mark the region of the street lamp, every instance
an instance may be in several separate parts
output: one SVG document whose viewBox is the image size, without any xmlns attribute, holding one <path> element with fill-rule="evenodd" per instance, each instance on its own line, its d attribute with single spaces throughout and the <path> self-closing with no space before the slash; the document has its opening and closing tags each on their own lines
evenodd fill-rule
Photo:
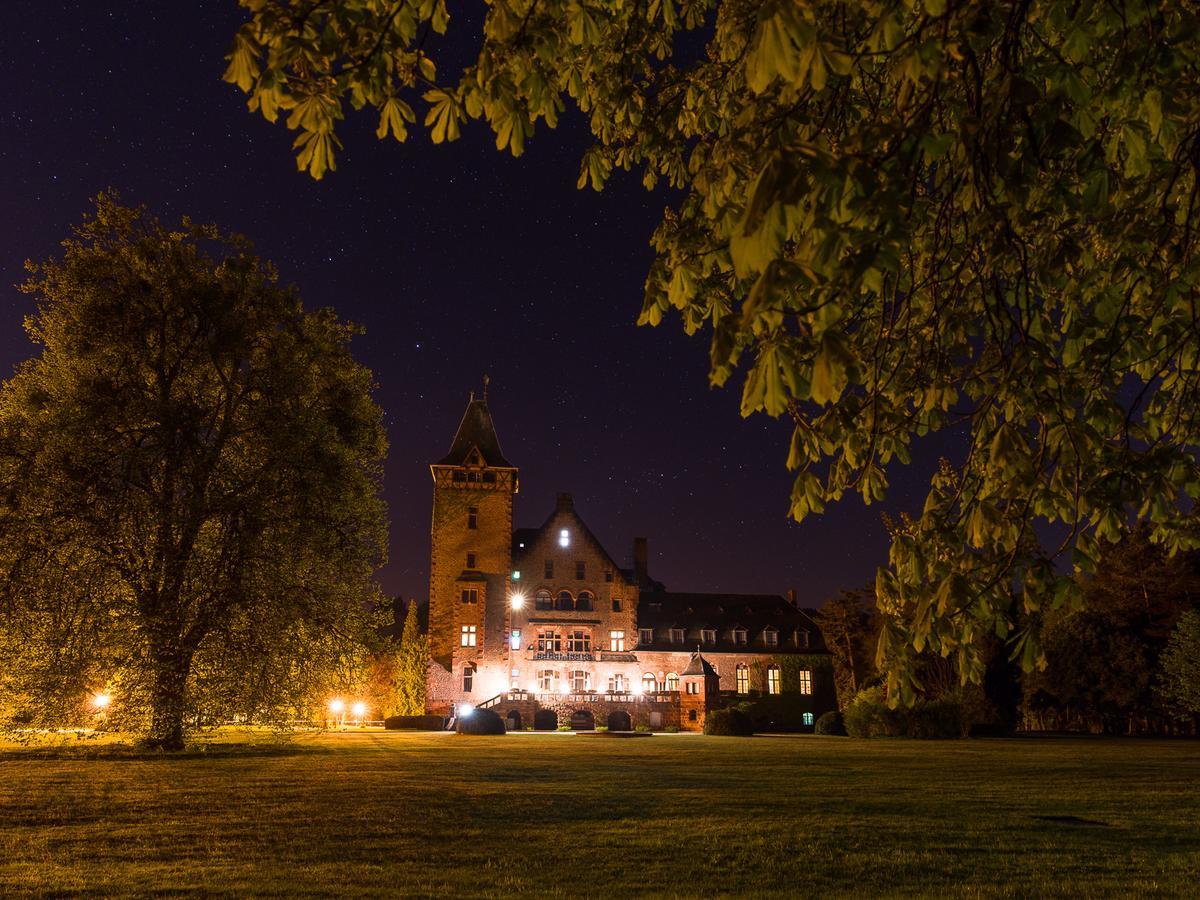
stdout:
<svg viewBox="0 0 1200 900">
<path fill-rule="evenodd" d="M 91 704 L 97 713 L 103 712 L 111 705 L 111 696 L 102 692 L 98 692 L 91 699 Z"/>
<path fill-rule="evenodd" d="M 358 724 L 361 726 L 367 710 L 365 703 L 360 701 L 353 704 L 352 710 L 353 716 L 358 720 Z"/>
<path fill-rule="evenodd" d="M 345 709 L 345 704 L 343 700 L 336 698 L 328 702 L 328 708 L 333 716 L 335 724 L 341 724 L 341 719 Z"/>
</svg>

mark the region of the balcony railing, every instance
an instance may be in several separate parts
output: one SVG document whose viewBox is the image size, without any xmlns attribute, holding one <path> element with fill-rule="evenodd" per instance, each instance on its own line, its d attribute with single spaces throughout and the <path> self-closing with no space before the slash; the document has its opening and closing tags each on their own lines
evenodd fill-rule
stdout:
<svg viewBox="0 0 1200 900">
<path fill-rule="evenodd" d="M 500 702 L 514 702 L 532 700 L 542 703 L 551 702 L 639 702 L 662 703 L 673 702 L 679 691 L 660 691 L 640 693 L 629 691 L 614 692 L 584 691 L 571 691 L 565 692 L 510 690 L 490 699 L 480 706 L 490 707 Z"/>
</svg>

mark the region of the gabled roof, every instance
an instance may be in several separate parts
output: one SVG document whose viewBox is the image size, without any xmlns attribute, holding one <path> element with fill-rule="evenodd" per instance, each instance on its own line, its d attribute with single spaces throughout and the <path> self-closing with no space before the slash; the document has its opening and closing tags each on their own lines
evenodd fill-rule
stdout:
<svg viewBox="0 0 1200 900">
<path fill-rule="evenodd" d="M 683 676 L 694 676 L 701 675 L 711 677 L 717 677 L 716 671 L 701 654 L 697 649 L 693 654 L 686 669 L 679 673 Z"/>
<path fill-rule="evenodd" d="M 478 451 L 484 465 L 493 468 L 515 468 L 503 455 L 493 421 L 485 399 L 475 399 L 472 394 L 448 453 L 435 465 L 450 466 L 461 466 L 469 464 L 474 450 Z"/>
<path fill-rule="evenodd" d="M 750 652 L 827 654 L 819 629 L 807 612 L 794 606 L 780 595 L 712 594 L 670 592 L 641 592 L 637 609 L 638 629 L 652 629 L 652 642 L 647 645 L 638 640 L 640 649 L 680 651 L 680 644 L 669 642 L 669 628 L 683 629 L 687 640 L 699 640 L 703 629 L 716 630 L 716 643 L 704 646 L 708 653 Z M 768 647 L 761 638 L 766 629 L 774 629 L 782 635 L 776 645 Z M 792 631 L 809 632 L 809 644 L 797 646 L 790 640 Z M 733 643 L 732 632 L 739 629 L 747 631 L 747 644 Z"/>
</svg>

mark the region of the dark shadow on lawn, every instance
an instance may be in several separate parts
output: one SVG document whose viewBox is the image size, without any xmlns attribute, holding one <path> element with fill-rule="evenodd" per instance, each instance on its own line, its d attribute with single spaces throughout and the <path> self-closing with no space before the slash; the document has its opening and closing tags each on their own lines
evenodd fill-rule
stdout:
<svg viewBox="0 0 1200 900">
<path fill-rule="evenodd" d="M 1033 815 L 1033 819 L 1058 824 L 1080 827 L 1101 827 L 1105 828 L 1112 827 L 1109 823 L 1101 821 L 1087 819 L 1072 815 Z"/>
<path fill-rule="evenodd" d="M 287 741 L 265 743 L 240 743 L 234 742 L 190 745 L 182 751 L 173 753 L 145 749 L 135 743 L 124 744 L 39 746 L 0 751 L 0 762 L 31 760 L 127 760 L 194 761 L 200 759 L 287 757 L 305 755 L 322 755 L 329 752 L 327 748 L 302 745 Z"/>
</svg>

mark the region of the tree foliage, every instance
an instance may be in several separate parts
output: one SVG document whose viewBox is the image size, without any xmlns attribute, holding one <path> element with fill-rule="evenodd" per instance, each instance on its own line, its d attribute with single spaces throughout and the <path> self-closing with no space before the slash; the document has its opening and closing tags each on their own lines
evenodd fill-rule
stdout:
<svg viewBox="0 0 1200 900">
<path fill-rule="evenodd" d="M 169 229 L 146 212 L 101 195 L 94 211 L 66 242 L 61 258 L 34 265 L 24 289 L 36 298 L 38 312 L 27 319 L 27 333 L 41 351 L 0 388 L 0 641 L 7 689 L 45 713 L 78 711 L 89 688 L 105 687 L 113 696 L 112 713 L 140 727 L 147 712 L 151 741 L 167 750 L 181 747 L 183 723 L 234 713 L 260 715 L 301 705 L 369 623 L 366 614 L 373 570 L 382 558 L 386 527 L 377 493 L 385 442 L 369 372 L 354 362 L 347 347 L 354 330 L 327 311 L 309 313 L 243 240 L 188 221 Z"/>
<path fill-rule="evenodd" d="M 1181 616 L 1170 638 L 1162 659 L 1162 692 L 1168 702 L 1193 715 L 1200 716 L 1200 609 L 1193 609 L 1186 612 Z"/>
<path fill-rule="evenodd" d="M 337 125 L 349 107 L 378 114 L 378 135 L 404 141 L 420 119 L 434 143 L 455 140 L 468 121 L 485 120 L 499 148 L 519 155 L 540 121 L 552 128 L 569 103 L 587 118 L 596 143 L 584 154 L 579 183 L 599 190 L 614 170 L 639 170 L 646 185 L 676 188 L 657 231 L 640 321 L 656 325 L 674 311 L 687 332 L 709 334 L 712 384 L 723 385 L 743 370 L 742 413 L 789 417 L 795 425 L 786 464 L 796 472 L 789 512 L 799 520 L 852 492 L 869 502 L 883 498 L 892 466 L 909 462 L 914 440 L 949 427 L 962 436 L 962 453 L 935 472 L 921 515 L 896 536 L 876 587 L 878 604 L 896 623 L 881 633 L 881 654 L 932 651 L 958 660 L 964 678 L 982 678 L 981 635 L 998 635 L 1028 670 L 1043 658 L 1036 627 L 1019 625 L 1009 600 L 1015 584 L 1025 613 L 1078 604 L 1077 579 L 1059 577 L 1059 558 L 1085 573 L 1134 516 L 1152 522 L 1154 539 L 1172 550 L 1198 545 L 1197 528 L 1178 510 L 1200 494 L 1196 228 L 1200 188 L 1200 23 L 1195 5 L 1163 0 L 812 0 L 491 0 L 474 64 L 449 77 L 434 62 L 450 20 L 445 0 L 241 0 L 251 15 L 234 40 L 225 77 L 250 94 L 250 108 L 295 130 L 299 166 L 319 179 L 334 164 Z M 912 698 L 917 687 L 900 664 L 889 671 L 890 698 Z M 1034 535 L 1038 523 L 1056 539 L 1044 549 Z"/>
<path fill-rule="evenodd" d="M 874 647 L 877 642 L 878 625 L 873 614 L 873 590 L 843 590 L 817 611 L 814 619 L 833 658 L 835 680 L 839 708 L 843 710 L 876 673 L 874 665 Z"/>
<path fill-rule="evenodd" d="M 421 628 L 417 603 L 413 599 L 408 606 L 398 660 L 398 677 L 397 681 L 398 715 L 423 715 L 426 710 L 426 690 L 429 661 L 429 647 L 428 638 Z"/>
</svg>

